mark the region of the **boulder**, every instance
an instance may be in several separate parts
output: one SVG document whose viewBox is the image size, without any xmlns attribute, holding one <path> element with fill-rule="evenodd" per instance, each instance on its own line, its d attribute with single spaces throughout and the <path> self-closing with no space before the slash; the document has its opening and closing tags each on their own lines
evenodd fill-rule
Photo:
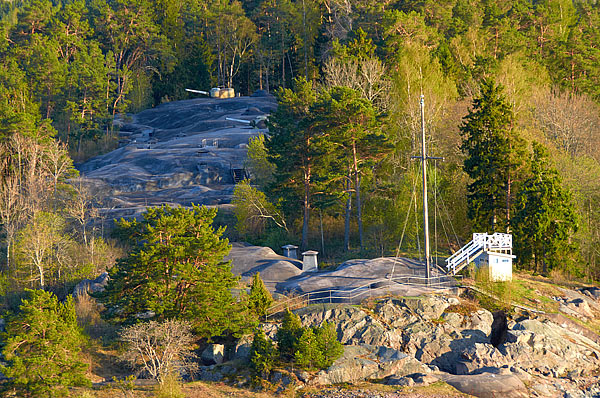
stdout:
<svg viewBox="0 0 600 398">
<path fill-rule="evenodd" d="M 489 373 L 483 373 L 475 375 L 465 375 L 451 376 L 444 381 L 460 391 L 467 394 L 482 398 L 493 398 L 497 397 L 510 398 L 527 398 L 529 395 L 525 386 L 519 378 L 513 375 L 501 375 Z"/>
<path fill-rule="evenodd" d="M 244 361 L 250 359 L 252 345 L 253 337 L 252 335 L 247 335 L 240 338 L 237 342 L 234 349 L 234 359 L 238 359 Z"/>
<path fill-rule="evenodd" d="M 374 379 L 381 379 L 393 375 L 398 378 L 411 374 L 418 373 L 426 374 L 431 372 L 428 367 L 411 357 L 399 351 L 387 347 L 377 346 L 362 345 L 360 346 L 345 346 L 343 355 L 337 360 L 327 369 L 319 372 L 315 378 L 311 380 L 310 384 L 315 385 L 322 385 L 342 383 L 349 383 L 363 380 Z"/>
<path fill-rule="evenodd" d="M 306 307 L 295 312 L 300 316 L 304 326 L 316 326 L 321 324 L 325 321 L 335 324 L 339 342 L 346 345 L 360 345 L 364 344 L 378 346 L 385 346 L 397 349 L 401 348 L 402 342 L 401 330 L 390 329 L 382 322 L 359 308 L 348 305 L 327 304 L 322 306 Z"/>
<path fill-rule="evenodd" d="M 107 272 L 104 272 L 99 276 L 95 280 L 85 279 L 78 283 L 75 287 L 72 294 L 75 298 L 90 293 L 100 292 L 104 290 L 107 284 L 108 284 L 109 276 Z"/>
<path fill-rule="evenodd" d="M 225 347 L 221 344 L 209 344 L 203 351 L 201 355 L 201 361 L 206 365 L 217 365 L 223 363 Z"/>
<path fill-rule="evenodd" d="M 552 322 L 547 321 L 543 322 L 538 320 L 526 319 L 515 324 L 513 328 L 507 335 L 507 342 L 499 346 L 499 350 L 506 356 L 506 360 L 512 363 L 518 363 L 522 369 L 543 374 L 559 376 L 575 370 L 580 373 L 589 373 L 596 369 L 600 355 L 600 345 L 580 334 L 572 332 Z"/>
</svg>

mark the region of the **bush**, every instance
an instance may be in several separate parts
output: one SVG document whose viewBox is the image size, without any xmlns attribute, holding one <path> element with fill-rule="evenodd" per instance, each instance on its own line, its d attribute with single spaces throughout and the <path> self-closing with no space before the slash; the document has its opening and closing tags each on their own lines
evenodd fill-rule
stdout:
<svg viewBox="0 0 600 398">
<path fill-rule="evenodd" d="M 125 328 L 120 332 L 121 340 L 126 343 L 127 347 L 121 358 L 135 368 L 140 362 L 144 365 L 141 370 L 146 371 L 152 378 L 157 379 L 162 383 L 169 374 L 180 371 L 192 373 L 196 370 L 197 364 L 193 361 L 196 356 L 192 353 L 194 338 L 191 332 L 190 322 L 175 320 L 168 320 L 161 323 L 154 321 L 136 324 Z"/>
<path fill-rule="evenodd" d="M 280 355 L 283 359 L 293 359 L 295 354 L 297 343 L 303 332 L 303 328 L 299 317 L 288 309 L 287 308 L 283 318 L 282 326 L 278 330 L 276 336 L 278 344 L 278 348 Z"/>
<path fill-rule="evenodd" d="M 321 326 L 322 327 L 316 329 L 315 332 L 317 347 L 321 353 L 321 361 L 316 364 L 317 367 L 322 369 L 327 368 L 333 364 L 344 352 L 343 345 L 338 340 L 334 324 L 331 324 L 325 321 Z"/>
<path fill-rule="evenodd" d="M 320 349 L 314 332 L 312 328 L 303 328 L 302 334 L 297 343 L 297 349 L 294 355 L 295 362 L 300 367 L 306 369 L 315 369 L 319 367 L 319 364 L 323 363 L 323 355 Z"/>
<path fill-rule="evenodd" d="M 23 299 L 18 314 L 8 320 L 2 353 L 4 359 L 8 364 L 0 366 L 0 371 L 9 378 L 8 385 L 22 397 L 52 397 L 63 396 L 68 393 L 67 387 L 91 385 L 85 374 L 89 366 L 80 359 L 81 347 L 87 342 L 77 323 L 73 301 L 70 296 L 64 303 L 60 303 L 54 294 L 41 290 L 28 290 L 29 299 Z"/>
<path fill-rule="evenodd" d="M 276 351 L 271 341 L 267 338 L 262 330 L 257 330 L 254 335 L 251 351 L 250 361 L 253 379 L 254 383 L 259 383 L 261 379 L 267 379 L 273 367 L 276 356 Z"/>
<path fill-rule="evenodd" d="M 182 387 L 178 375 L 174 372 L 170 372 L 164 376 L 162 380 L 157 387 L 156 392 L 155 398 L 185 398 L 185 394 L 182 390 Z"/>
<path fill-rule="evenodd" d="M 273 301 L 271 294 L 265 286 L 264 283 L 260 277 L 260 273 L 257 272 L 254 276 L 252 282 L 249 299 L 249 307 L 250 311 L 254 313 L 258 318 L 263 319 L 266 317 L 267 312 L 268 308 L 272 305 Z"/>
<path fill-rule="evenodd" d="M 304 328 L 301 336 L 296 345 L 296 351 L 294 357 L 297 365 L 302 368 L 309 369 L 325 369 L 332 365 L 334 361 L 342 355 L 343 351 L 343 345 L 338 341 L 334 326 L 325 321 L 321 327 L 311 328 Z"/>
</svg>

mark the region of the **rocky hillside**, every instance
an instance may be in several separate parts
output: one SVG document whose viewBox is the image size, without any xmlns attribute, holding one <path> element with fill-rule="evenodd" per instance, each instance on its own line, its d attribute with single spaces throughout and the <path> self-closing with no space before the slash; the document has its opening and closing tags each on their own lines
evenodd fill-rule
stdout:
<svg viewBox="0 0 600 398">
<path fill-rule="evenodd" d="M 226 120 L 230 118 L 251 121 L 259 120 L 276 108 L 276 101 L 271 95 L 225 99 L 205 98 L 167 103 L 118 120 L 121 147 L 107 154 L 91 159 L 78 167 L 85 179 L 94 187 L 99 199 L 106 204 L 104 211 L 108 218 L 137 215 L 147 206 L 165 204 L 188 205 L 192 203 L 208 205 L 221 205 L 229 203 L 235 184 L 233 170 L 243 168 L 249 138 L 266 132 L 264 122 L 251 126 L 242 122 Z"/>
<path fill-rule="evenodd" d="M 507 314 L 501 311 L 492 313 L 479 305 L 476 300 L 446 295 L 384 298 L 357 306 L 338 304 L 313 305 L 294 311 L 299 314 L 304 325 L 319 325 L 324 321 L 335 323 L 339 340 L 345 345 L 344 355 L 328 369 L 315 373 L 295 371 L 274 373 L 271 381 L 282 386 L 293 384 L 307 388 L 321 386 L 368 381 L 395 387 L 407 392 L 416 387 L 444 382 L 467 394 L 479 397 L 600 397 L 600 337 L 583 323 L 600 319 L 600 302 L 596 296 L 598 288 L 579 290 L 560 288 L 564 295 L 551 298 L 580 316 L 580 320 L 560 312 L 549 314 L 516 308 Z M 203 368 L 202 377 L 209 380 L 219 380 L 236 371 L 230 365 Z M 364 395 L 329 390 L 310 396 L 317 397 L 356 397 Z M 241 340 L 236 349 L 238 359 L 248 354 L 249 341 Z M 269 323 L 262 325 L 267 334 L 274 339 L 278 324 Z M 379 394 L 387 397 L 404 396 L 393 394 Z"/>
</svg>

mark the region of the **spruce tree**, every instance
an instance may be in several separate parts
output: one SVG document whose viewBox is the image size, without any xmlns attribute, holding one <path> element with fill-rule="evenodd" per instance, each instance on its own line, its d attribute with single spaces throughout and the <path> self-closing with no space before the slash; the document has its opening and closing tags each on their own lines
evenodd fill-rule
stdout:
<svg viewBox="0 0 600 398">
<path fill-rule="evenodd" d="M 266 337 L 264 331 L 258 329 L 254 334 L 253 341 L 251 349 L 250 362 L 254 383 L 258 384 L 261 379 L 267 379 L 273 367 L 276 356 L 276 351 L 271 340 Z"/>
<path fill-rule="evenodd" d="M 82 386 L 91 384 L 85 375 L 88 365 L 81 360 L 81 348 L 86 340 L 77 322 L 73 301 L 71 297 L 61 304 L 54 294 L 41 290 L 28 290 L 29 298 L 22 300 L 19 312 L 9 319 L 3 343 L 2 355 L 7 364 L 0 365 L 0 370 L 8 379 L 8 386 L 17 392 L 17 396 L 26 397 L 54 397 L 67 395 L 69 386 Z"/>
<path fill-rule="evenodd" d="M 513 220 L 513 227 L 515 235 L 515 250 L 518 262 L 523 265 L 527 265 L 533 260 L 536 271 L 541 264 L 541 271 L 544 275 L 550 270 L 561 265 L 567 269 L 578 249 L 572 240 L 573 233 L 578 229 L 576 212 L 571 193 L 563 187 L 561 179 L 557 171 L 549 165 L 547 150 L 541 144 L 534 142 L 531 158 L 531 176 L 525 180 L 522 187 L 517 196 L 515 216 Z"/>
<path fill-rule="evenodd" d="M 473 100 L 473 108 L 464 119 L 463 123 L 460 128 L 463 140 L 460 149 L 465 153 L 464 170 L 472 180 L 468 187 L 467 203 L 468 207 L 468 215 L 472 222 L 474 230 L 482 232 L 494 232 L 501 229 L 508 229 L 510 218 L 511 196 L 511 187 L 517 164 L 515 154 L 517 139 L 511 129 L 513 117 L 510 105 L 502 93 L 502 87 L 498 85 L 492 80 L 488 79 L 483 81 L 481 85 L 481 94 Z"/>
</svg>

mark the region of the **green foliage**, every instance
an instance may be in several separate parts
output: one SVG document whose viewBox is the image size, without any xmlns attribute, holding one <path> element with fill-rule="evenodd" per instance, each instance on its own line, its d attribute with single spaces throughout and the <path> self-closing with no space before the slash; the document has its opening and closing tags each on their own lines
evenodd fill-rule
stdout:
<svg viewBox="0 0 600 398">
<path fill-rule="evenodd" d="M 182 389 L 182 386 L 177 373 L 171 372 L 164 377 L 157 387 L 156 391 L 155 398 L 185 398 L 185 394 Z"/>
<path fill-rule="evenodd" d="M 306 369 L 316 369 L 319 364 L 323 362 L 323 355 L 317 344 L 316 337 L 313 328 L 303 328 L 302 333 L 296 344 L 296 349 L 294 355 L 295 362 L 300 367 Z"/>
<path fill-rule="evenodd" d="M 273 344 L 265 335 L 263 331 L 259 329 L 254 334 L 253 341 L 251 349 L 250 362 L 253 380 L 255 384 L 260 384 L 261 379 L 267 379 L 274 365 L 277 353 Z"/>
<path fill-rule="evenodd" d="M 255 137 L 249 138 L 247 158 L 244 164 L 247 169 L 248 169 L 253 180 L 263 191 L 269 184 L 273 182 L 274 166 L 268 161 L 268 154 L 265 145 L 265 136 L 261 134 Z"/>
<path fill-rule="evenodd" d="M 258 271 L 253 277 L 251 287 L 250 294 L 248 298 L 248 304 L 249 310 L 255 314 L 258 318 L 263 319 L 267 316 L 267 310 L 273 303 L 273 299 L 271 294 L 265 286 L 263 281 L 260 276 Z"/>
<path fill-rule="evenodd" d="M 73 301 L 70 297 L 64 303 L 60 303 L 54 294 L 41 290 L 29 290 L 29 298 L 21 301 L 20 312 L 11 317 L 7 323 L 6 332 L 3 337 L 4 343 L 2 354 L 7 364 L 0 366 L 1 372 L 9 378 L 8 385 L 22 397 L 54 397 L 68 395 L 67 387 L 91 385 L 86 376 L 87 365 L 80 358 L 81 348 L 86 341 L 77 323 Z"/>
<path fill-rule="evenodd" d="M 279 353 L 283 359 L 293 359 L 297 347 L 297 343 L 302 334 L 303 330 L 301 322 L 299 317 L 288 309 L 287 308 L 283 318 L 282 325 L 278 330 L 276 336 Z"/>
<path fill-rule="evenodd" d="M 325 369 L 332 365 L 334 361 L 338 359 L 342 355 L 344 350 L 342 345 L 338 338 L 335 328 L 335 324 L 325 321 L 321 326 L 315 329 L 316 345 L 321 354 L 321 362 L 316 362 L 315 364 L 317 368 Z"/>
<path fill-rule="evenodd" d="M 230 249 L 229 241 L 220 238 L 225 228 L 214 229 L 211 224 L 217 210 L 193 205 L 192 209 L 164 207 L 147 209 L 142 222 L 123 220 L 119 222 L 120 229 L 133 242 L 139 242 L 129 256 L 120 260 L 110 271 L 110 280 L 105 292 L 98 296 L 106 307 L 105 316 L 119 322 L 134 322 L 139 314 L 149 311 L 152 319 L 186 319 L 191 321 L 198 336 L 206 338 L 228 334 L 237 334 L 249 326 L 250 319 L 244 313 L 245 302 L 232 297 L 231 289 L 237 286 L 238 278 L 231 273 L 230 263 L 222 261 Z"/>
<path fill-rule="evenodd" d="M 234 206 L 234 213 L 237 221 L 236 228 L 242 237 L 254 241 L 261 237 L 265 231 L 276 230 L 283 232 L 287 232 L 287 226 L 285 218 L 278 208 L 269 201 L 264 193 L 251 186 L 249 180 L 245 180 L 235 185 L 232 202 Z"/>
<path fill-rule="evenodd" d="M 481 85 L 481 95 L 473 99 L 473 108 L 465 118 L 463 123 L 460 127 L 463 139 L 461 149 L 465 153 L 464 170 L 473 181 L 468 186 L 468 213 L 473 225 L 474 230 L 480 231 L 494 232 L 503 227 L 507 229 L 510 218 L 510 191 L 511 177 L 516 167 L 514 158 L 516 139 L 511 129 L 512 119 L 512 110 L 502 93 L 502 87 L 496 85 L 493 80 L 484 80 Z"/>
<path fill-rule="evenodd" d="M 297 365 L 306 369 L 325 369 L 332 365 L 334 361 L 340 357 L 343 353 L 343 346 L 337 339 L 337 335 L 334 324 L 330 324 L 325 321 L 320 327 L 310 328 L 304 328 L 301 335 L 296 344 L 296 350 L 294 354 L 294 358 Z"/>
<path fill-rule="evenodd" d="M 547 150 L 539 143 L 534 142 L 531 160 L 531 176 L 524 181 L 521 189 L 518 194 L 516 204 L 516 213 L 513 220 L 515 235 L 515 251 L 520 265 L 527 265 L 533 260 L 536 271 L 541 264 L 541 270 L 545 275 L 550 269 L 559 268 L 569 271 L 569 266 L 576 256 L 577 248 L 572 239 L 573 234 L 578 230 L 578 221 L 571 192 L 562 187 L 562 181 L 556 170 L 549 165 Z"/>
</svg>

